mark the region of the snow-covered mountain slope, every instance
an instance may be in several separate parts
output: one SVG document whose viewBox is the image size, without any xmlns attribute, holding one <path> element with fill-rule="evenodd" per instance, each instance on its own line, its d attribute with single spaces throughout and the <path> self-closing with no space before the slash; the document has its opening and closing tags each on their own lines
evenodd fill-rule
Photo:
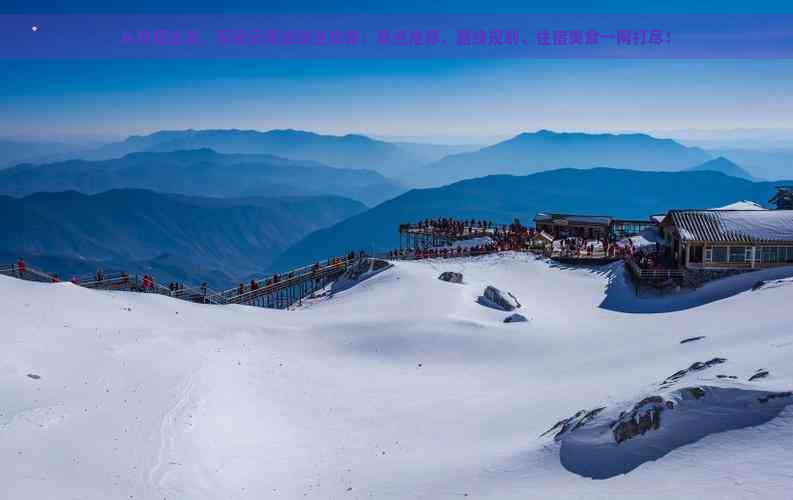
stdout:
<svg viewBox="0 0 793 500">
<path fill-rule="evenodd" d="M 563 269 L 525 255 L 505 254 L 483 258 L 399 263 L 356 286 L 292 312 L 237 306 L 205 306 L 149 295 L 85 290 L 69 284 L 36 284 L 0 276 L 0 478 L 6 498 L 85 499 L 403 498 L 408 499 L 482 498 L 789 498 L 793 481 L 793 397 L 793 334 L 793 279 L 775 279 L 727 298 L 659 314 L 627 314 L 603 305 L 634 301 L 617 266 L 596 271 Z M 476 303 L 486 284 L 516 295 L 529 322 L 504 324 L 508 314 Z M 437 280 L 441 271 L 463 272 L 463 285 Z M 696 301 L 715 293 L 701 290 L 684 300 Z M 574 417 L 544 435 L 555 422 Z"/>
</svg>

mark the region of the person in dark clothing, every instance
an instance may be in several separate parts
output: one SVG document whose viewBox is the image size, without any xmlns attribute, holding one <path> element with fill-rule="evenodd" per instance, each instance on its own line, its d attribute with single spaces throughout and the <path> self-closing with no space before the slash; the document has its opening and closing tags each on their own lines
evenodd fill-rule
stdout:
<svg viewBox="0 0 793 500">
<path fill-rule="evenodd" d="M 244 293 L 245 289 L 244 284 L 240 283 L 238 287 L 238 295 L 242 295 Z"/>
</svg>

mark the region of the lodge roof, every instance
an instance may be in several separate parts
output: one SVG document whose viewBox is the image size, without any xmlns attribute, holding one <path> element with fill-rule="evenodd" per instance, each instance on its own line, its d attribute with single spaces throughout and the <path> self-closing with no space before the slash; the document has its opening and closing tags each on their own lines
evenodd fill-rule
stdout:
<svg viewBox="0 0 793 500">
<path fill-rule="evenodd" d="M 793 210 L 671 210 L 664 219 L 664 223 L 672 223 L 677 229 L 681 239 L 685 241 L 761 243 L 766 242 L 793 242 Z"/>
</svg>

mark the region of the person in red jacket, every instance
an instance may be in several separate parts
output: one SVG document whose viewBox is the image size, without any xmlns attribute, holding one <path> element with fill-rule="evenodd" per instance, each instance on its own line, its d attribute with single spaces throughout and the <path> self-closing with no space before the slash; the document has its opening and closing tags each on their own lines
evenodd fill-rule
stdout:
<svg viewBox="0 0 793 500">
<path fill-rule="evenodd" d="M 20 278 L 23 277 L 26 270 L 26 265 L 23 259 L 21 257 L 17 262 L 17 268 L 19 275 Z"/>
</svg>

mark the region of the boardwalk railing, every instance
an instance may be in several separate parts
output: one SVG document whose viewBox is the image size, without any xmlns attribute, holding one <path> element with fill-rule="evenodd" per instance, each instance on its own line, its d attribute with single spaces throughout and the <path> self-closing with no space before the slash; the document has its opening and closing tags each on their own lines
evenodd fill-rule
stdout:
<svg viewBox="0 0 793 500">
<path fill-rule="evenodd" d="M 10 276 L 12 276 L 30 281 L 43 282 L 53 282 L 58 281 L 56 275 L 49 274 L 37 269 L 26 266 L 23 270 L 20 270 L 17 265 L 5 265 L 0 267 L 0 274 Z"/>
<path fill-rule="evenodd" d="M 355 257 L 331 259 L 323 265 L 318 263 L 308 266 L 304 266 L 282 274 L 275 274 L 263 279 L 255 281 L 253 287 L 247 284 L 220 292 L 210 289 L 204 285 L 184 287 L 172 289 L 150 278 L 145 280 L 138 275 L 132 275 L 126 272 L 100 273 L 72 278 L 70 281 L 76 285 L 91 289 L 112 290 L 120 290 L 164 295 L 187 301 L 211 304 L 240 304 L 274 308 L 288 308 L 325 287 L 344 273 L 348 267 L 369 256 L 359 255 Z M 0 267 L 0 274 L 31 281 L 51 283 L 61 281 L 57 276 L 31 266 L 5 265 Z"/>
<path fill-rule="evenodd" d="M 301 267 L 294 270 L 257 281 L 255 289 L 243 286 L 242 294 L 238 287 L 226 290 L 218 294 L 219 300 L 227 304 L 241 304 L 256 305 L 262 307 L 286 308 L 324 288 L 331 282 L 337 278 L 353 263 L 363 257 L 349 259 L 333 259 L 325 265 L 314 265 Z"/>
</svg>

